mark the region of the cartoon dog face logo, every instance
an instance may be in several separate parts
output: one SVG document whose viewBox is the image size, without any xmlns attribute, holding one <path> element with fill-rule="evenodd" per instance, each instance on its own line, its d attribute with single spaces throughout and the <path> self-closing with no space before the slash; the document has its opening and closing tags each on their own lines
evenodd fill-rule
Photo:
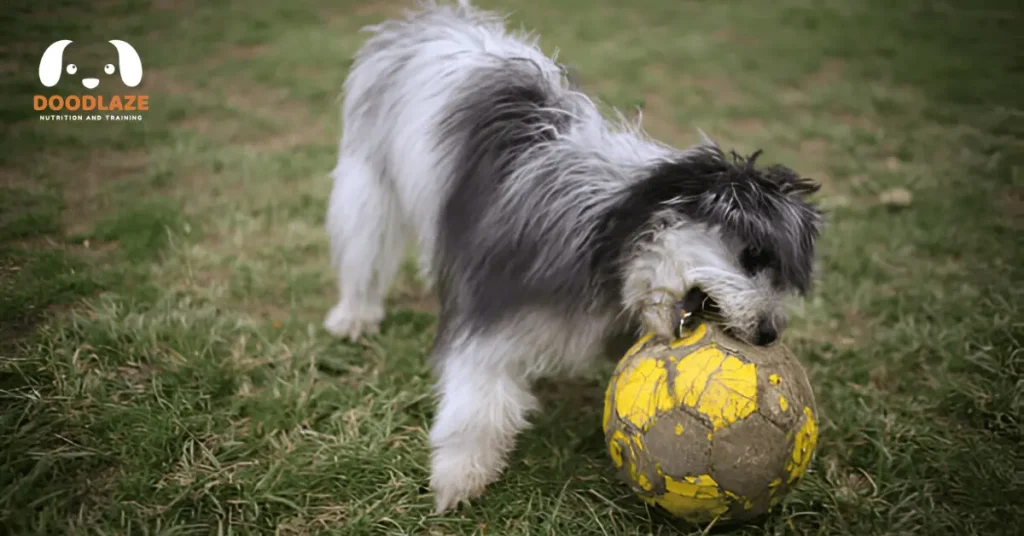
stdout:
<svg viewBox="0 0 1024 536">
<path fill-rule="evenodd" d="M 118 40 L 108 41 L 117 49 L 118 57 L 118 65 L 108 64 L 104 65 L 103 72 L 107 75 L 112 75 L 116 72 L 120 73 L 121 80 L 127 87 L 135 87 L 141 82 L 143 70 L 140 57 L 132 45 L 124 41 Z M 59 81 L 63 72 L 74 76 L 78 71 L 78 67 L 74 64 L 64 65 L 63 60 L 64 50 L 73 42 L 69 40 L 61 40 L 53 43 L 46 49 L 40 61 L 39 68 L 39 78 L 42 84 L 47 87 L 54 87 Z M 94 89 L 100 84 L 100 78 L 82 78 L 82 84 L 88 89 Z"/>
</svg>

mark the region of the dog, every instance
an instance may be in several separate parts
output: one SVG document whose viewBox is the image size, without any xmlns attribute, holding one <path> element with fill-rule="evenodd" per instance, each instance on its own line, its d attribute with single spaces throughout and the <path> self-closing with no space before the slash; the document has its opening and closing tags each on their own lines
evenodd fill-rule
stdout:
<svg viewBox="0 0 1024 536">
<path fill-rule="evenodd" d="M 326 330 L 351 340 L 376 331 L 384 316 L 384 300 L 410 240 L 418 245 L 420 269 L 440 298 L 440 312 L 431 358 L 440 400 L 431 428 L 431 487 L 438 513 L 478 496 L 501 475 L 518 433 L 528 426 L 528 415 L 539 407 L 530 387 L 538 378 L 579 374 L 595 361 L 610 337 L 635 328 L 668 339 L 677 335 L 682 301 L 697 288 L 709 297 L 707 309 L 734 335 L 763 346 L 772 343 L 785 328 L 784 298 L 807 294 L 814 278 L 816 245 L 823 216 L 809 198 L 819 186 L 784 166 L 756 167 L 757 153 L 747 158 L 725 152 L 702 132 L 700 144 L 680 150 L 650 139 L 637 122 L 604 118 L 592 100 L 571 84 L 563 66 L 540 51 L 534 36 L 507 31 L 502 17 L 462 2 L 451 6 L 428 2 L 401 17 L 367 28 L 372 34 L 358 53 L 344 83 L 343 128 L 326 221 L 341 297 L 325 319 Z"/>
</svg>

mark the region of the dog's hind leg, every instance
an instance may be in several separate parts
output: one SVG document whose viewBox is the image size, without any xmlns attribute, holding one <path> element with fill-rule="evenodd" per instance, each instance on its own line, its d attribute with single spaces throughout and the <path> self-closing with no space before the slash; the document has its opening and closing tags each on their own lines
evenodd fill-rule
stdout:
<svg viewBox="0 0 1024 536">
<path fill-rule="evenodd" d="M 327 227 L 330 238 L 333 264 L 337 271 L 340 296 L 338 303 L 328 314 L 324 323 L 325 328 L 333 334 L 354 340 L 364 333 L 376 333 L 384 316 L 385 298 L 402 260 L 405 238 L 397 200 L 390 187 L 373 164 L 360 157 L 347 154 L 343 151 L 333 172 L 334 184 L 330 197 L 327 218 Z"/>
</svg>

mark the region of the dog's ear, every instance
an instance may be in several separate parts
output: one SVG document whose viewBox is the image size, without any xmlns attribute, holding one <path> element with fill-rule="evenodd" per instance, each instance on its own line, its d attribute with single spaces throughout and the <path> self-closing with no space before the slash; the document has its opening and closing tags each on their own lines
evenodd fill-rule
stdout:
<svg viewBox="0 0 1024 536">
<path fill-rule="evenodd" d="M 70 40 L 61 40 L 55 42 L 48 46 L 41 58 L 38 71 L 39 78 L 42 84 L 47 87 L 53 87 L 59 82 L 63 68 L 63 53 L 67 46 L 73 42 Z"/>
<path fill-rule="evenodd" d="M 731 153 L 734 169 L 748 174 L 753 177 L 759 176 L 776 185 L 779 193 L 800 197 L 808 196 L 820 190 L 820 185 L 811 179 L 802 177 L 788 167 L 776 164 L 768 166 L 759 170 L 756 167 L 756 161 L 763 154 L 763 150 L 758 149 L 748 157 L 743 157 L 734 151 Z"/>
<path fill-rule="evenodd" d="M 819 191 L 822 186 L 811 178 L 802 177 L 791 169 L 781 165 L 773 165 L 763 169 L 761 172 L 762 176 L 775 183 L 782 194 L 800 198 L 805 198 Z"/>
<path fill-rule="evenodd" d="M 119 57 L 119 69 L 121 78 L 124 84 L 129 87 L 135 87 L 141 82 L 143 71 L 141 60 L 139 55 L 132 45 L 124 41 L 118 40 L 108 41 L 117 48 Z"/>
</svg>

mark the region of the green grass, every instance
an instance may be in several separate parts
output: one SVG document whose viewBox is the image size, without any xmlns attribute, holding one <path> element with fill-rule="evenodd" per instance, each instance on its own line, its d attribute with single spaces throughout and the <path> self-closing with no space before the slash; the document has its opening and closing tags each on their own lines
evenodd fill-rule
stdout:
<svg viewBox="0 0 1024 536">
<path fill-rule="evenodd" d="M 338 91 L 362 36 L 356 29 L 396 12 L 401 3 L 340 0 L 237 2 L 116 2 L 19 2 L 0 19 L 5 34 L 0 177 L 0 530 L 4 534 L 306 534 L 700 534 L 646 507 L 615 479 L 598 431 L 606 369 L 570 388 L 544 389 L 545 408 L 522 438 L 507 474 L 471 507 L 439 517 L 429 512 L 426 434 L 434 408 L 425 356 L 433 336 L 434 302 L 408 269 L 395 285 L 382 334 L 351 345 L 330 338 L 319 326 L 335 295 L 322 225 L 338 133 Z M 1022 454 L 1024 253 L 1024 61 L 1018 29 L 1024 18 L 1014 2 L 849 2 L 809 0 L 706 2 L 668 0 L 622 3 L 488 0 L 485 5 L 515 11 L 512 22 L 539 30 L 544 46 L 575 67 L 588 90 L 627 112 L 641 105 L 650 132 L 679 146 L 697 140 L 697 127 L 742 152 L 757 149 L 822 181 L 830 223 L 822 243 L 822 281 L 807 302 L 796 305 L 786 341 L 807 366 L 822 410 L 821 442 L 809 476 L 773 517 L 738 534 L 1015 534 L 1024 523 Z M 29 107 L 39 53 L 60 37 L 85 42 L 124 38 L 141 50 L 152 110 L 143 123 L 39 123 Z M 889 206 L 880 199 L 897 187 L 913 194 L 909 207 Z"/>
</svg>

